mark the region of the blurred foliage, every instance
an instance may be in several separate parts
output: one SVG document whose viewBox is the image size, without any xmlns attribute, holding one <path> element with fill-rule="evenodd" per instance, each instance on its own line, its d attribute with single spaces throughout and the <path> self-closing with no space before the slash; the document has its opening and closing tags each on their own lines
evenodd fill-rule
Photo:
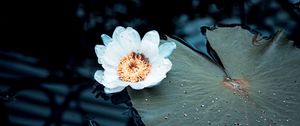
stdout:
<svg viewBox="0 0 300 126">
<path fill-rule="evenodd" d="M 104 33 L 110 35 L 116 26 L 131 26 L 138 30 L 142 35 L 147 31 L 154 29 L 159 31 L 162 34 L 175 34 L 192 42 L 197 42 L 197 36 L 201 26 L 209 26 L 215 24 L 239 24 L 246 25 L 258 31 L 267 37 L 271 36 L 280 28 L 285 29 L 288 33 L 289 37 L 299 43 L 299 37 L 297 36 L 299 32 L 300 13 L 299 0 L 291 0 L 287 1 L 277 0 L 231 0 L 227 1 L 211 0 L 193 0 L 189 1 L 175 0 L 158 1 L 124 0 L 87 0 L 83 1 L 29 1 L 18 1 L 17 3 L 10 1 L 6 4 L 10 7 L 3 10 L 5 19 L 3 25 L 4 28 L 3 49 L 20 51 L 30 55 L 36 55 L 41 58 L 46 60 L 51 65 L 61 65 L 70 64 L 69 60 L 81 61 L 87 57 L 94 59 L 95 55 L 93 49 L 94 45 L 101 43 L 100 35 Z"/>
</svg>

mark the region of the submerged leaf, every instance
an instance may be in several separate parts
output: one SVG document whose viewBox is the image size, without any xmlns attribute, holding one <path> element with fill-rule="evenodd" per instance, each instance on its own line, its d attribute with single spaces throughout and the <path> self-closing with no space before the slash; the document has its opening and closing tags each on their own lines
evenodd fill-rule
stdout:
<svg viewBox="0 0 300 126">
<path fill-rule="evenodd" d="M 300 50 L 292 46 L 292 43 L 287 40 L 283 37 L 283 32 L 279 32 L 272 40 L 267 40 L 259 42 L 253 42 L 255 36 L 248 31 L 238 27 L 232 28 L 218 28 L 212 31 L 206 31 L 207 39 L 218 54 L 229 76 L 225 75 L 223 70 L 218 67 L 179 42 L 176 42 L 177 48 L 174 53 L 170 58 L 173 63 L 173 67 L 161 84 L 152 88 L 139 91 L 130 90 L 129 92 L 134 106 L 139 112 L 143 120 L 146 125 L 245 125 L 300 125 L 300 107 L 300 87 Z M 176 41 L 169 38 L 167 41 Z"/>
</svg>

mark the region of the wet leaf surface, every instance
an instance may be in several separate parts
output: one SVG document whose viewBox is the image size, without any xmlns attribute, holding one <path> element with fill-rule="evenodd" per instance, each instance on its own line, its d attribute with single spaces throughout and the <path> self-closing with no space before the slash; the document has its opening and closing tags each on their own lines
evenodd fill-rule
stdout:
<svg viewBox="0 0 300 126">
<path fill-rule="evenodd" d="M 142 119 L 146 125 L 183 125 L 187 124 L 194 125 L 300 125 L 299 104 L 300 106 L 300 82 L 300 50 L 294 46 L 292 42 L 286 39 L 283 31 L 278 32 L 272 39 L 255 41 L 256 36 L 248 31 L 238 27 L 228 28 L 224 27 L 220 27 L 206 32 L 207 40 L 219 56 L 225 68 L 224 71 L 219 67 L 202 56 L 176 41 L 177 49 L 173 53 L 170 58 L 173 64 L 173 68 L 168 74 L 166 79 L 158 86 L 140 91 L 129 90 L 133 105 L 138 111 Z M 166 41 L 175 41 L 171 38 Z"/>
</svg>

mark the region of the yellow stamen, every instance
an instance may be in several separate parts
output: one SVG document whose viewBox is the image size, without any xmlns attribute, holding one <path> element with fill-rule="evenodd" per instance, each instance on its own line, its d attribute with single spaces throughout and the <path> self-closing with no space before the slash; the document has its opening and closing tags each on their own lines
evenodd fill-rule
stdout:
<svg viewBox="0 0 300 126">
<path fill-rule="evenodd" d="M 134 52 L 132 52 L 127 55 L 121 58 L 120 62 L 118 65 L 118 73 L 120 80 L 128 82 L 138 82 L 144 80 L 149 73 L 151 69 L 151 66 L 148 59 L 142 54 L 138 54 Z"/>
</svg>

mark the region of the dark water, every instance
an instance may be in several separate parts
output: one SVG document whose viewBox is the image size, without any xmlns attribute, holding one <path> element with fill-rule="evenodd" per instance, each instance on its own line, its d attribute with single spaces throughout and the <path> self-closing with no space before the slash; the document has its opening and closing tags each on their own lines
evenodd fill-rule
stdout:
<svg viewBox="0 0 300 126">
<path fill-rule="evenodd" d="M 126 1 L 118 0 L 114 1 L 104 0 L 88 0 L 84 1 L 4 1 L 2 5 L 1 26 L 2 33 L 0 51 L 0 76 L 1 124 L 8 125 L 88 125 L 92 126 L 123 125 L 142 125 L 140 118 L 131 104 L 126 91 L 113 95 L 104 95 L 102 86 L 94 86 L 98 83 L 93 80 L 93 73 L 101 67 L 97 63 L 93 47 L 97 44 L 103 44 L 99 36 L 104 33 L 111 35 L 116 26 L 131 26 L 140 32 L 141 36 L 148 31 L 154 29 L 163 35 L 174 35 L 185 40 L 189 46 L 209 56 L 221 65 L 217 58 L 213 58 L 213 52 L 206 51 L 208 46 L 204 35 L 200 34 L 200 27 L 206 26 L 239 24 L 252 31 L 260 34 L 265 38 L 269 38 L 280 29 L 286 30 L 289 38 L 295 41 L 295 46 L 299 46 L 300 0 L 289 0 L 285 1 L 277 0 L 250 0 L 246 1 L 232 0 L 227 1 L 209 0 L 201 0 L 181 1 L 177 0 L 155 1 L 144 1 L 136 0 Z"/>
</svg>

